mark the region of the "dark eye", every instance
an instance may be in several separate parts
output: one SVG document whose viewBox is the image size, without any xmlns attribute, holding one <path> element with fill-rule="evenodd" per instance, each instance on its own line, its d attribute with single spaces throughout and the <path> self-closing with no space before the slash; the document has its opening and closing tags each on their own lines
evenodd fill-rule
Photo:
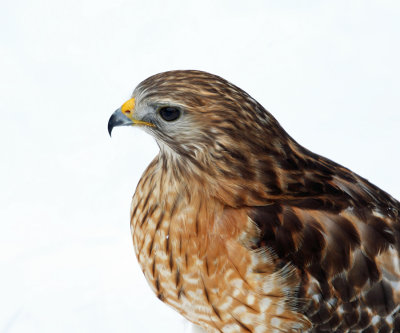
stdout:
<svg viewBox="0 0 400 333">
<path fill-rule="evenodd" d="M 180 110 L 174 107 L 162 107 L 159 111 L 160 116 L 165 120 L 168 121 L 173 121 L 179 118 L 180 114 Z"/>
</svg>

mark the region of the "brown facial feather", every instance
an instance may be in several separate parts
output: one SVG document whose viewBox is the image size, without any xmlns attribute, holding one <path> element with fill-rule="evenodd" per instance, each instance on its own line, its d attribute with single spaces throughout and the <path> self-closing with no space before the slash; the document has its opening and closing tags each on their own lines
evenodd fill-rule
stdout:
<svg viewBox="0 0 400 333">
<path fill-rule="evenodd" d="M 398 331 L 400 324 L 400 268 L 399 261 L 400 239 L 400 204 L 388 194 L 349 170 L 300 146 L 281 127 L 271 114 L 242 90 L 217 76 L 197 71 L 173 71 L 155 75 L 142 82 L 135 90 L 136 108 L 157 110 L 158 105 L 172 105 L 180 108 L 182 115 L 174 124 L 166 124 L 153 113 L 142 119 L 156 125 L 147 129 L 157 140 L 161 151 L 142 177 L 132 202 L 132 231 L 136 254 L 150 285 L 163 301 L 171 305 L 189 319 L 212 332 L 265 332 L 275 329 L 285 332 L 305 331 L 310 328 L 314 332 L 356 332 Z"/>
</svg>

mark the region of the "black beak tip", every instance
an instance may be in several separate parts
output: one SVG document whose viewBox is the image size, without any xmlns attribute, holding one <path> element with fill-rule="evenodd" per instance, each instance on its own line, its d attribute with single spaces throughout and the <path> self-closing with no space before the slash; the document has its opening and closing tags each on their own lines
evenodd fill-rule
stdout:
<svg viewBox="0 0 400 333">
<path fill-rule="evenodd" d="M 111 138 L 112 131 L 113 129 L 117 124 L 115 112 L 114 115 L 113 113 L 109 119 L 108 124 L 108 132 Z"/>
<path fill-rule="evenodd" d="M 108 132 L 111 138 L 111 136 L 113 127 L 112 123 L 111 125 L 109 120 L 108 127 Z"/>
</svg>

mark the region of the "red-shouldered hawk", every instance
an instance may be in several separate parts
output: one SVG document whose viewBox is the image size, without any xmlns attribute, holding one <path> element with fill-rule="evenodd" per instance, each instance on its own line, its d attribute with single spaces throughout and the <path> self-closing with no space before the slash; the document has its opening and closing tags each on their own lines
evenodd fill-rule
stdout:
<svg viewBox="0 0 400 333">
<path fill-rule="evenodd" d="M 135 251 L 147 281 L 160 300 L 170 305 L 189 320 L 210 332 L 400 332 L 400 272 L 399 261 L 400 239 L 400 203 L 388 194 L 351 171 L 302 147 L 287 134 L 271 114 L 244 91 L 220 77 L 200 71 L 171 71 L 152 76 L 139 84 L 133 93 L 132 98 L 112 115 L 108 124 L 109 134 L 116 125 L 138 125 L 156 139 L 161 151 L 148 167 L 138 185 L 131 205 L 131 229 Z"/>
</svg>

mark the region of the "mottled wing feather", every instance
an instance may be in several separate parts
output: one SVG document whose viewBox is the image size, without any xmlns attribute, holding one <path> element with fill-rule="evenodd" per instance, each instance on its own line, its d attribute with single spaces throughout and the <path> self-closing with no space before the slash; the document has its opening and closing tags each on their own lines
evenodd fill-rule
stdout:
<svg viewBox="0 0 400 333">
<path fill-rule="evenodd" d="M 266 247 L 276 254 L 277 259 L 296 267 L 301 277 L 298 298 L 304 301 L 301 310 L 313 323 L 315 331 L 340 332 L 362 330 L 374 332 L 387 327 L 394 332 L 399 331 L 400 316 L 397 305 L 400 301 L 400 272 L 399 265 L 400 231 L 399 203 L 386 193 L 355 174 L 331 161 L 313 154 L 309 160 L 303 159 L 301 165 L 293 160 L 281 164 L 280 174 L 287 174 L 292 176 L 282 177 L 287 183 L 285 195 L 262 207 L 253 207 L 248 214 L 261 231 L 257 247 Z M 292 172 L 296 167 L 299 172 Z"/>
</svg>

